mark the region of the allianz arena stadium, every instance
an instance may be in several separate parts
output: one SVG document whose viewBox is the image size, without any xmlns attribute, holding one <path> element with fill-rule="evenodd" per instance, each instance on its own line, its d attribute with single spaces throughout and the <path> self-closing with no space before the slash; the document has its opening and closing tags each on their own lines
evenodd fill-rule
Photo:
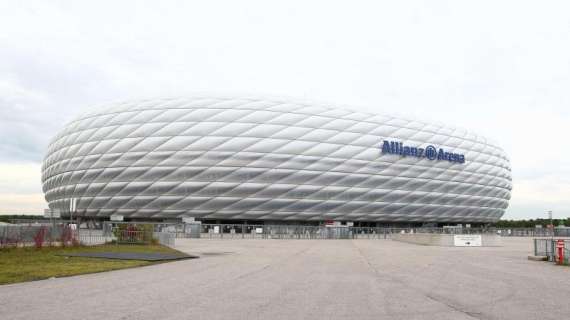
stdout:
<svg viewBox="0 0 570 320">
<path fill-rule="evenodd" d="M 381 224 L 422 223 L 489 223 L 497 221 L 506 210 L 512 189 L 510 163 L 503 150 L 482 137 L 461 129 L 385 115 L 351 111 L 333 106 L 243 97 L 192 96 L 188 97 L 128 101 L 104 106 L 69 123 L 51 142 L 42 166 L 43 191 L 51 209 L 59 210 L 63 216 L 73 215 L 84 219 L 108 219 L 112 215 L 119 215 L 130 221 L 176 219 L 192 217 L 200 221 L 250 221 L 258 223 L 320 223 L 334 221 Z"/>
</svg>

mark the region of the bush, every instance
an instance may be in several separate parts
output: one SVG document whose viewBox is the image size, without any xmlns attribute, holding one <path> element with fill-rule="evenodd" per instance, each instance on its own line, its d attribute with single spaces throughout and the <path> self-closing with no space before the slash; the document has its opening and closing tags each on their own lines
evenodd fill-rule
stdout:
<svg viewBox="0 0 570 320">
<path fill-rule="evenodd" d="M 61 239 L 61 245 L 62 247 L 71 246 L 78 246 L 80 243 L 76 236 L 76 234 L 73 229 L 69 226 L 65 226 L 62 228 Z"/>
<path fill-rule="evenodd" d="M 43 247 L 45 241 L 45 237 L 47 232 L 47 227 L 43 226 L 38 230 L 38 231 L 34 237 L 35 248 L 39 249 Z"/>
<path fill-rule="evenodd" d="M 139 225 L 135 224 L 119 224 L 118 227 L 113 230 L 113 233 L 116 238 L 118 243 L 143 244 L 153 243 L 153 225 L 143 224 Z"/>
</svg>

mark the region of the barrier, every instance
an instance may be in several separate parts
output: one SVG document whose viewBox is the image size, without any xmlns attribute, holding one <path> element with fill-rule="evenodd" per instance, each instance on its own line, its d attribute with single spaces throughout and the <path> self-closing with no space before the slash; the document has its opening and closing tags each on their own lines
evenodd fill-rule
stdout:
<svg viewBox="0 0 570 320">
<path fill-rule="evenodd" d="M 547 260 L 553 262 L 560 264 L 568 265 L 570 256 L 570 239 L 557 239 L 553 238 L 547 239 L 538 239 L 533 239 L 534 247 L 534 256 L 538 257 L 542 256 L 547 257 Z"/>
<path fill-rule="evenodd" d="M 165 232 L 157 232 L 159 233 L 154 233 L 154 237 L 159 243 L 159 244 L 173 248 L 175 247 L 175 243 L 176 237 L 174 234 Z"/>
<path fill-rule="evenodd" d="M 131 224 L 140 225 L 152 225 L 154 232 L 165 232 L 174 234 L 176 238 L 230 239 L 391 239 L 393 234 L 406 233 L 449 234 L 483 234 L 496 235 L 501 237 L 522 236 L 532 236 L 550 231 L 546 229 L 507 229 L 485 228 L 461 228 L 456 226 L 439 228 L 433 227 L 409 228 L 341 226 L 310 225 L 264 224 L 208 224 L 197 222 L 190 223 L 172 222 L 167 223 L 137 222 L 104 222 L 104 229 L 112 230 L 118 226 Z M 500 238 L 494 237 L 486 237 L 487 246 L 501 246 Z"/>
<path fill-rule="evenodd" d="M 43 224 L 45 225 L 18 225 L 0 226 L 0 248 L 19 247 L 36 247 L 53 246 L 98 245 L 110 243 L 119 244 L 149 245 L 157 243 L 174 248 L 176 235 L 174 233 L 162 232 L 153 232 L 152 228 L 141 229 L 127 228 L 123 229 L 117 228 L 110 230 L 108 233 L 103 230 L 91 229 L 78 229 L 73 225 L 62 224 L 52 225 Z"/>
<path fill-rule="evenodd" d="M 77 230 L 74 225 L 60 224 L 36 224 L 32 225 L 8 225 L 0 226 L 0 248 L 34 246 L 38 247 L 49 246 L 62 246 L 75 245 L 79 243 L 77 235 Z"/>
<path fill-rule="evenodd" d="M 175 238 L 234 239 L 391 239 L 400 234 L 459 235 L 479 234 L 486 235 L 482 240 L 484 246 L 501 246 L 500 237 L 523 236 L 529 236 L 551 231 L 547 229 L 511 229 L 447 227 L 441 228 L 424 227 L 420 228 L 362 227 L 335 225 L 313 225 L 245 224 L 203 224 L 199 222 L 187 223 L 174 222 L 166 223 L 140 222 L 107 222 L 98 225 L 103 229 L 80 229 L 67 236 L 71 241 L 78 240 L 81 244 L 90 245 L 101 244 L 114 241 L 129 244 L 147 244 L 152 243 L 153 235 L 160 233 L 170 234 Z M 67 224 L 35 224 L 33 225 L 18 225 L 0 226 L 0 246 L 33 245 L 36 239 L 43 237 L 47 245 L 60 241 L 64 232 L 71 233 L 63 229 Z M 434 245 L 450 245 L 450 240 L 435 240 L 434 236 L 424 236 L 425 239 L 432 238 L 432 240 L 417 240 L 424 243 L 440 243 Z M 566 233 L 560 230 L 567 230 L 559 227 L 554 233 Z M 118 230 L 123 230 L 119 238 Z M 40 228 L 46 228 L 43 232 Z"/>
<path fill-rule="evenodd" d="M 493 234 L 449 234 L 425 233 L 419 232 L 421 233 L 400 233 L 392 235 L 392 239 L 398 241 L 421 245 L 436 246 L 445 246 L 449 247 L 453 246 L 460 247 L 474 247 L 472 246 L 485 247 L 500 246 L 502 245 L 500 236 Z"/>
<path fill-rule="evenodd" d="M 558 264 L 564 264 L 564 251 L 565 245 L 564 240 L 560 240 L 560 239 L 556 241 L 557 257 L 557 259 L 556 260 Z"/>
</svg>

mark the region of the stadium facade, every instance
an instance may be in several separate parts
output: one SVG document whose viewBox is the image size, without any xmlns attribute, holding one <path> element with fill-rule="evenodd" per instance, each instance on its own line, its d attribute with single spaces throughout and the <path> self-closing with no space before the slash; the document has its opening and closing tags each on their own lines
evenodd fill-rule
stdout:
<svg viewBox="0 0 570 320">
<path fill-rule="evenodd" d="M 512 187 L 510 163 L 503 150 L 483 137 L 461 129 L 385 115 L 357 112 L 325 105 L 242 97 L 191 96 L 184 98 L 154 99 L 122 102 L 102 107 L 71 122 L 51 141 L 42 168 L 43 191 L 51 209 L 59 210 L 63 216 L 69 216 L 71 208 L 75 217 L 107 219 L 113 214 L 134 220 L 193 218 L 204 221 L 238 221 L 294 223 L 319 223 L 332 220 L 382 224 L 415 223 L 468 223 L 483 224 L 497 221 L 507 209 Z"/>
</svg>

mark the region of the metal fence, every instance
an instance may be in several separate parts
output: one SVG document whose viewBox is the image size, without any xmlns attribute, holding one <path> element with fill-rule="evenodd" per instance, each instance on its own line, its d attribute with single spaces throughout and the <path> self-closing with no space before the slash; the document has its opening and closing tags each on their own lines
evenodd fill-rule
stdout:
<svg viewBox="0 0 570 320">
<path fill-rule="evenodd" d="M 189 223 L 148 223 L 116 222 L 105 222 L 103 225 L 103 234 L 110 235 L 118 228 L 130 225 L 135 226 L 152 226 L 151 229 L 156 233 L 165 233 L 172 234 L 177 238 L 233 239 L 362 239 L 389 239 L 391 234 L 397 232 L 409 232 L 414 229 L 396 228 L 367 227 L 329 226 L 278 225 L 246 224 L 211 224 Z"/>
<path fill-rule="evenodd" d="M 297 225 L 261 224 L 214 224 L 188 223 L 157 223 L 145 222 L 141 223 L 125 222 L 105 222 L 102 227 L 107 235 L 118 227 L 124 225 L 150 226 L 156 232 L 162 232 L 174 234 L 176 238 L 232 239 L 390 239 L 393 233 L 425 233 L 448 234 L 494 234 L 506 237 L 520 237 L 553 236 L 553 231 L 549 229 L 531 228 L 503 229 L 491 228 L 468 228 L 450 227 L 436 228 L 432 227 L 410 228 L 370 227 L 338 226 L 334 225 L 330 226 L 321 225 L 317 226 Z M 555 236 L 570 236 L 570 228 L 557 228 L 553 230 Z"/>
<path fill-rule="evenodd" d="M 109 243 L 116 244 L 147 245 L 160 244 L 165 246 L 174 247 L 176 235 L 172 233 L 164 232 L 153 232 L 129 230 L 122 230 L 116 229 L 106 235 L 103 230 L 83 229 L 78 230 L 78 238 L 81 244 L 86 245 L 96 245 Z"/>
<path fill-rule="evenodd" d="M 93 245 L 100 245 L 113 242 L 111 237 L 104 236 L 102 230 L 92 229 L 78 229 L 77 236 L 81 244 L 90 246 Z"/>
<path fill-rule="evenodd" d="M 507 237 L 511 236 L 518 237 L 570 237 L 570 228 L 566 227 L 557 227 L 553 229 L 545 228 L 494 228 L 499 235 Z"/>
<path fill-rule="evenodd" d="M 284 225 L 255 225 L 211 224 L 204 224 L 200 226 L 200 238 L 213 239 L 389 239 L 391 233 L 398 232 L 404 229 L 384 228 L 358 228 L 343 226 L 306 226 Z"/>
<path fill-rule="evenodd" d="M 105 221 L 102 226 L 102 230 L 103 234 L 107 236 L 111 236 L 117 230 L 122 228 L 125 229 L 131 226 L 142 229 L 150 230 L 155 233 L 164 233 L 173 234 L 177 238 L 187 238 L 194 234 L 199 233 L 199 230 L 194 230 L 194 233 L 191 233 L 192 228 L 189 224 L 179 223 L 164 223 L 142 222 L 113 222 Z"/>
<path fill-rule="evenodd" d="M 533 239 L 534 245 L 534 256 L 544 256 L 548 258 L 548 261 L 555 262 L 559 262 L 568 265 L 570 260 L 570 239 L 559 239 L 552 238 L 548 239 Z M 560 260 L 559 250 L 557 248 L 557 242 L 561 242 L 564 244 L 562 250 L 563 255 L 563 259 Z"/>
<path fill-rule="evenodd" d="M 39 237 L 43 239 L 43 245 L 62 245 L 73 244 L 94 245 L 107 243 L 128 244 L 149 244 L 158 243 L 169 246 L 174 246 L 175 238 L 234 239 L 391 239 L 393 234 L 398 233 L 472 234 L 495 234 L 506 237 L 520 236 L 529 237 L 543 236 L 556 237 L 570 236 L 570 228 L 557 228 L 553 229 L 539 228 L 521 228 L 513 229 L 448 227 L 438 228 L 400 228 L 378 227 L 362 227 L 331 225 L 315 225 L 311 226 L 303 225 L 235 224 L 168 223 L 103 222 L 100 229 L 75 229 L 66 224 L 44 224 L 0 226 L 0 247 L 15 246 L 28 246 L 37 245 Z"/>
<path fill-rule="evenodd" d="M 171 247 L 175 247 L 175 234 L 164 232 L 156 232 L 145 230 L 138 230 L 128 229 L 124 230 L 116 229 L 109 233 L 105 233 L 102 229 L 77 229 L 73 226 L 64 224 L 43 224 L 41 225 L 18 225 L 0 226 L 0 248 L 15 247 L 23 247 L 34 246 L 38 247 L 49 246 L 93 245 L 110 244 L 124 244 L 143 245 L 160 244 Z"/>
<path fill-rule="evenodd" d="M 0 248 L 11 247 L 35 246 L 39 247 L 46 246 L 56 246 L 75 245 L 79 244 L 76 230 L 70 226 L 62 224 L 38 224 L 34 225 L 6 225 L 0 226 Z"/>
<path fill-rule="evenodd" d="M 175 247 L 175 242 L 176 238 L 175 234 L 164 232 L 158 232 L 154 233 L 155 240 L 156 239 L 162 245 L 167 246 L 172 248 Z"/>
<path fill-rule="evenodd" d="M 486 228 L 407 228 L 373 227 L 331 226 L 263 225 L 226 224 L 202 224 L 200 227 L 200 234 L 194 236 L 197 237 L 211 239 L 322 239 L 391 239 L 392 235 L 396 233 L 424 233 L 447 234 L 494 234 L 504 236 L 536 236 L 537 233 L 533 233 L 528 230 L 521 230 Z M 189 237 L 187 233 L 177 233 L 177 237 Z"/>
<path fill-rule="evenodd" d="M 102 226 L 104 234 L 109 235 L 112 231 L 121 226 L 133 225 L 138 226 L 148 226 L 155 232 L 162 232 L 174 234 L 176 238 L 240 239 L 331 239 L 335 238 L 344 239 L 389 239 L 393 233 L 425 233 L 448 234 L 494 234 L 506 237 L 541 237 L 552 236 L 561 237 L 570 236 L 570 228 L 557 228 L 553 230 L 544 228 L 474 228 L 444 227 L 440 228 L 430 227 L 409 228 L 337 226 L 313 225 L 253 224 L 211 224 L 172 222 L 157 223 L 153 222 L 112 222 L 106 221 Z"/>
</svg>

